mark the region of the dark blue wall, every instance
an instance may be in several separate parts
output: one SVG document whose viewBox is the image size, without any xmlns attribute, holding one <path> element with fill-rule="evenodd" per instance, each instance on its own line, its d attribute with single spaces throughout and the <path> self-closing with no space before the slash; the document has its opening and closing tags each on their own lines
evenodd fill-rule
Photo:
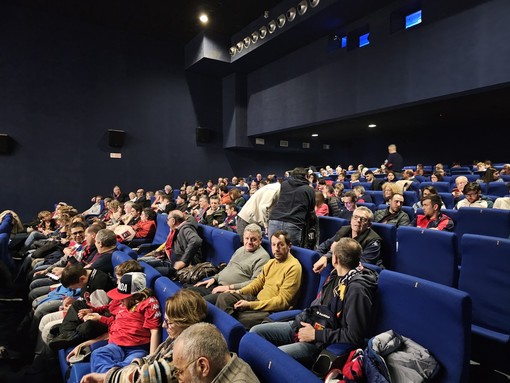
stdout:
<svg viewBox="0 0 510 383">
<path fill-rule="evenodd" d="M 490 1 L 444 18 L 444 0 L 423 1 L 423 24 L 405 31 L 390 34 L 391 13 L 406 2 L 398 2 L 345 28 L 345 32 L 369 24 L 371 45 L 359 49 L 328 51 L 327 37 L 306 46 L 248 75 L 247 134 L 253 136 L 342 119 L 436 99 L 442 97 L 510 83 L 510 72 L 507 64 L 510 60 L 510 24 L 508 20 L 510 3 L 504 0 Z M 408 129 L 397 132 L 391 131 L 391 127 L 376 130 L 368 137 L 358 135 L 357 127 L 347 126 L 337 132 L 343 138 L 340 144 L 335 146 L 336 160 L 341 163 L 360 162 L 379 164 L 387 145 L 396 142 L 409 163 L 427 162 L 433 146 L 434 156 L 448 163 L 455 159 L 471 161 L 475 158 L 489 158 L 501 161 L 507 160 L 507 150 L 503 141 L 491 141 L 489 146 L 481 143 L 479 134 L 468 133 L 468 129 L 490 129 L 491 134 L 504 134 L 505 123 L 500 125 L 474 126 L 422 126 L 417 115 L 415 119 L 410 119 Z"/>
</svg>

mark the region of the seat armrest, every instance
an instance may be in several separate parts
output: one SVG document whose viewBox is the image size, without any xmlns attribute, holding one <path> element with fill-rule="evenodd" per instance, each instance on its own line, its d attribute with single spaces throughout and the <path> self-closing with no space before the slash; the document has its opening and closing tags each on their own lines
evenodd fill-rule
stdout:
<svg viewBox="0 0 510 383">
<path fill-rule="evenodd" d="M 302 311 L 303 310 L 296 309 L 294 310 L 289 310 L 277 312 L 270 314 L 268 318 L 273 321 L 277 322 L 293 320 L 297 314 L 301 313 Z"/>
</svg>

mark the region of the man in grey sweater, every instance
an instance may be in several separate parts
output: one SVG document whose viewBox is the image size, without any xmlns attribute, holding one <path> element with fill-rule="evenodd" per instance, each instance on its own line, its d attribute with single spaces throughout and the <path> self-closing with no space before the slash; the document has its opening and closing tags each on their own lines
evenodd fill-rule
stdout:
<svg viewBox="0 0 510 383">
<path fill-rule="evenodd" d="M 210 278 L 199 282 L 189 288 L 201 294 L 208 301 L 215 304 L 218 294 L 229 290 L 237 290 L 249 284 L 261 272 L 264 265 L 269 261 L 270 257 L 266 250 L 261 246 L 262 238 L 262 234 L 260 226 L 256 224 L 250 224 L 246 226 L 243 237 L 243 246 L 236 250 L 226 267 L 217 274 Z"/>
</svg>

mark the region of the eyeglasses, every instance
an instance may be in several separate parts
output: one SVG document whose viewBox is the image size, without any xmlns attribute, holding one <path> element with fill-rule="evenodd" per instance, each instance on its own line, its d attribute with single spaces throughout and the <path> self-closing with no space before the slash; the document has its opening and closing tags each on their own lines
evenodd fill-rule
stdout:
<svg viewBox="0 0 510 383">
<path fill-rule="evenodd" d="M 368 218 L 360 216 L 357 216 L 353 215 L 352 218 L 352 220 L 362 222 L 360 223 L 364 223 L 368 222 Z"/>
<path fill-rule="evenodd" d="M 77 236 L 85 234 L 84 233 L 84 232 L 82 229 L 81 231 L 73 232 L 75 233 L 71 232 L 72 237 L 73 236 Z"/>
<path fill-rule="evenodd" d="M 190 201 L 191 201 L 195 202 L 199 200 L 195 199 L 190 199 Z"/>
<path fill-rule="evenodd" d="M 176 368 L 174 363 L 174 369 L 172 372 L 172 376 L 174 379 L 178 379 L 188 368 L 188 367 L 194 363 L 199 359 L 200 359 L 200 356 L 187 363 L 182 369 Z"/>
</svg>

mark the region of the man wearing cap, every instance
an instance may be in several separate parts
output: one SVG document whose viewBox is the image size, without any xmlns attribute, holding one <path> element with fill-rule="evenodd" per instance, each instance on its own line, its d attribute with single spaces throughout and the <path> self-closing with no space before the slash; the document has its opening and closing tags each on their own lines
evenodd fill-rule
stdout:
<svg viewBox="0 0 510 383">
<path fill-rule="evenodd" d="M 93 351 L 91 357 L 91 372 L 105 373 L 113 367 L 123 367 L 129 365 L 134 358 L 142 358 L 148 354 L 153 354 L 160 342 L 162 316 L 158 300 L 152 295 L 151 290 L 146 289 L 146 275 L 141 272 L 130 272 L 123 275 L 119 281 L 117 287 L 111 290 L 107 294 L 109 298 L 122 301 L 119 311 L 115 317 L 111 316 L 107 317 L 94 313 L 85 315 L 84 320 L 96 320 L 108 326 L 108 344 Z"/>
</svg>

